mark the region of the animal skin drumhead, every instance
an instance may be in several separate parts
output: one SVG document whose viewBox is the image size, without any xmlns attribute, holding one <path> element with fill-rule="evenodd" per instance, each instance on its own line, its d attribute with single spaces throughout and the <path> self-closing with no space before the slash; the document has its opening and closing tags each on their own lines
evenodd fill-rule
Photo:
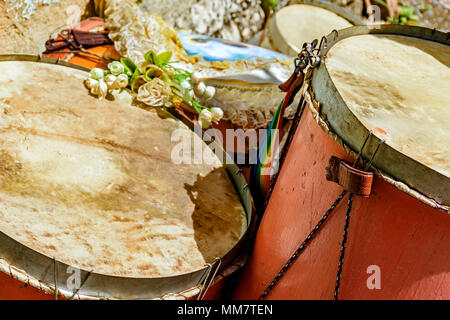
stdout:
<svg viewBox="0 0 450 320">
<path fill-rule="evenodd" d="M 344 39 L 335 44 L 327 54 L 326 66 L 333 82 L 347 105 L 359 120 L 369 129 L 373 129 L 376 135 L 385 140 L 387 144 L 403 154 L 450 178 L 450 150 L 448 146 L 450 130 L 450 86 L 450 46 L 417 38 L 395 35 L 360 35 Z"/>
<path fill-rule="evenodd" d="M 175 164 L 171 159 L 171 151 L 178 141 L 171 141 L 172 133 L 192 139 L 204 146 L 200 138 L 179 121 L 163 110 L 144 110 L 135 106 L 130 94 L 126 91 L 101 101 L 89 94 L 83 83 L 88 73 L 63 66 L 21 61 L 5 61 L 0 63 L 0 231 L 31 249 L 69 265 L 100 274 L 128 277 L 164 277 L 196 271 L 217 257 L 222 257 L 234 247 L 245 231 L 247 224 L 245 212 L 226 170 L 208 147 L 203 151 L 215 159 L 213 164 Z"/>
<path fill-rule="evenodd" d="M 270 37 L 276 49 L 286 54 L 293 55 L 297 55 L 305 42 L 310 42 L 328 34 L 334 29 L 337 30 L 353 26 L 351 22 L 331 11 L 320 7 L 302 4 L 298 4 L 285 7 L 278 11 L 270 21 Z"/>
</svg>

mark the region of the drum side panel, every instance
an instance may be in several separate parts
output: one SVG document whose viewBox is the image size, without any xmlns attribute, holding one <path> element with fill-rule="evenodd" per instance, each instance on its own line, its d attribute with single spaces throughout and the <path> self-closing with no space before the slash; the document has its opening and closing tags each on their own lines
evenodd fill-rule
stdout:
<svg viewBox="0 0 450 320">
<path fill-rule="evenodd" d="M 345 153 L 338 149 L 336 145 L 315 123 L 309 112 L 305 111 L 300 123 L 274 190 L 258 231 L 252 255 L 244 271 L 235 295 L 236 299 L 257 299 L 291 255 L 306 237 L 341 192 L 341 187 L 325 180 L 325 168 L 328 163 L 329 153 L 324 150 L 333 150 L 335 155 L 343 157 Z M 332 299 L 339 255 L 339 242 L 345 217 L 344 206 L 340 205 L 337 212 L 328 221 L 324 231 L 320 233 L 287 272 L 280 283 L 274 289 L 267 299 Z"/>
<path fill-rule="evenodd" d="M 348 242 L 341 283 L 340 299 L 441 299 L 450 297 L 450 270 L 448 257 L 450 222 L 450 217 L 421 203 L 376 177 L 371 197 L 367 199 L 355 197 L 350 225 Z M 251 258 L 245 269 L 234 296 L 238 299 L 257 299 L 337 197 L 342 189 L 336 184 L 325 180 L 325 168 L 331 155 L 350 160 L 342 149 L 316 124 L 310 113 L 306 112 L 303 116 L 259 229 Z M 334 289 L 345 217 L 347 196 L 305 250 L 286 272 L 284 276 L 266 299 L 333 299 Z M 381 273 L 381 290 L 370 290 L 367 286 L 368 275 L 367 268 L 372 265 L 380 266 Z"/>
<path fill-rule="evenodd" d="M 10 276 L 0 272 L 0 300 L 53 300 L 55 297 L 52 295 L 46 294 L 39 290 L 35 288 L 10 277 Z"/>
<path fill-rule="evenodd" d="M 414 199 L 380 179 L 376 179 L 369 201 L 359 198 L 353 212 L 343 273 L 340 299 L 450 299 L 450 258 L 448 254 L 450 246 L 450 217 L 444 213 L 436 210 Z M 373 266 L 379 267 L 379 281 L 380 289 L 368 289 L 367 283 L 374 284 L 374 276 Z"/>
</svg>

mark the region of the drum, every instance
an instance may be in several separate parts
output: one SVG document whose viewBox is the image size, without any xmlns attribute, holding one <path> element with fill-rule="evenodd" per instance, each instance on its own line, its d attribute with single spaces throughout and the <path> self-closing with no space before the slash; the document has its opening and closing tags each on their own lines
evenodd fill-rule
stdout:
<svg viewBox="0 0 450 320">
<path fill-rule="evenodd" d="M 204 297 L 206 288 L 211 287 L 211 293 L 218 294 L 224 278 L 239 267 L 238 258 L 251 218 L 251 200 L 245 180 L 236 165 L 224 165 L 215 153 L 188 127 L 165 110 L 140 108 L 127 91 L 108 96 L 104 101 L 90 95 L 84 85 L 86 69 L 53 59 L 28 56 L 0 56 L 1 153 L 0 160 L 0 299 L 54 298 L 79 299 L 114 299 L 187 298 Z M 193 143 L 185 149 L 200 147 L 208 161 L 203 163 L 177 162 L 174 157 L 181 140 Z"/>
<path fill-rule="evenodd" d="M 309 42 L 328 34 L 334 29 L 339 30 L 355 25 L 363 25 L 360 19 L 344 9 L 336 5 L 321 1 L 297 1 L 300 3 L 290 5 L 283 8 L 276 12 L 270 19 L 261 41 L 260 45 L 266 48 L 281 52 L 290 56 L 296 56 L 304 42 Z"/>
<path fill-rule="evenodd" d="M 447 34 L 426 28 L 386 25 L 378 28 L 354 27 L 330 34 L 320 45 L 320 63 L 312 70 L 311 81 L 306 81 L 302 89 L 305 105 L 303 112 L 297 119 L 298 125 L 259 227 L 252 254 L 234 294 L 237 299 L 450 299 L 450 270 L 448 250 L 450 246 L 450 197 L 449 126 L 450 42 Z"/>
</svg>

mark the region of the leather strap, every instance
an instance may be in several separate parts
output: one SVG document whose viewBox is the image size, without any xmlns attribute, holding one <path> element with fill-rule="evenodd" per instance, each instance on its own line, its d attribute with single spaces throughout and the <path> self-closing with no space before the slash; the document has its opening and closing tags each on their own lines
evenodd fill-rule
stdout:
<svg viewBox="0 0 450 320">
<path fill-rule="evenodd" d="M 363 197 L 367 197 L 371 194 L 371 190 L 373 181 L 373 173 L 371 172 L 363 171 L 355 168 L 341 159 L 333 156 L 329 159 L 329 164 L 327 168 L 326 176 L 327 180 L 332 181 L 338 184 L 348 191 L 355 194 Z"/>
</svg>

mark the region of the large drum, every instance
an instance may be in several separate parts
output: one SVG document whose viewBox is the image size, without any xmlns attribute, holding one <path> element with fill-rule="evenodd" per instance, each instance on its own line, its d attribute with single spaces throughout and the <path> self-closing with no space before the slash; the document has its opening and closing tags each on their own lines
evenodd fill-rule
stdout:
<svg viewBox="0 0 450 320">
<path fill-rule="evenodd" d="M 206 144 L 184 124 L 164 110 L 143 110 L 126 90 L 103 101 L 89 95 L 83 83 L 88 73 L 84 70 L 52 59 L 27 56 L 0 56 L 0 177 L 0 299 L 31 298 L 121 299 L 174 298 L 193 298 L 237 268 L 236 260 L 251 217 L 251 199 L 244 179 L 235 165 L 224 165 Z M 177 164 L 174 151 L 182 138 L 192 142 L 190 148 L 201 148 L 208 161 L 200 164 Z"/>
<path fill-rule="evenodd" d="M 322 41 L 320 65 L 312 71 L 312 80 L 303 87 L 306 104 L 257 233 L 253 253 L 233 297 L 240 299 L 450 299 L 450 147 L 449 143 L 450 125 L 450 42 L 447 34 L 425 28 L 385 25 L 378 28 L 354 27 L 329 34 L 327 47 Z M 364 161 L 353 164 L 358 153 Z"/>
<path fill-rule="evenodd" d="M 295 1 L 299 3 L 286 6 L 275 13 L 270 19 L 267 27 L 264 32 L 260 45 L 266 48 L 281 52 L 291 56 L 296 56 L 305 42 L 310 42 L 315 39 L 328 34 L 334 29 L 338 30 L 357 25 L 363 25 L 362 21 L 351 13 L 336 5 L 323 1 L 307 0 L 305 1 Z"/>
</svg>

